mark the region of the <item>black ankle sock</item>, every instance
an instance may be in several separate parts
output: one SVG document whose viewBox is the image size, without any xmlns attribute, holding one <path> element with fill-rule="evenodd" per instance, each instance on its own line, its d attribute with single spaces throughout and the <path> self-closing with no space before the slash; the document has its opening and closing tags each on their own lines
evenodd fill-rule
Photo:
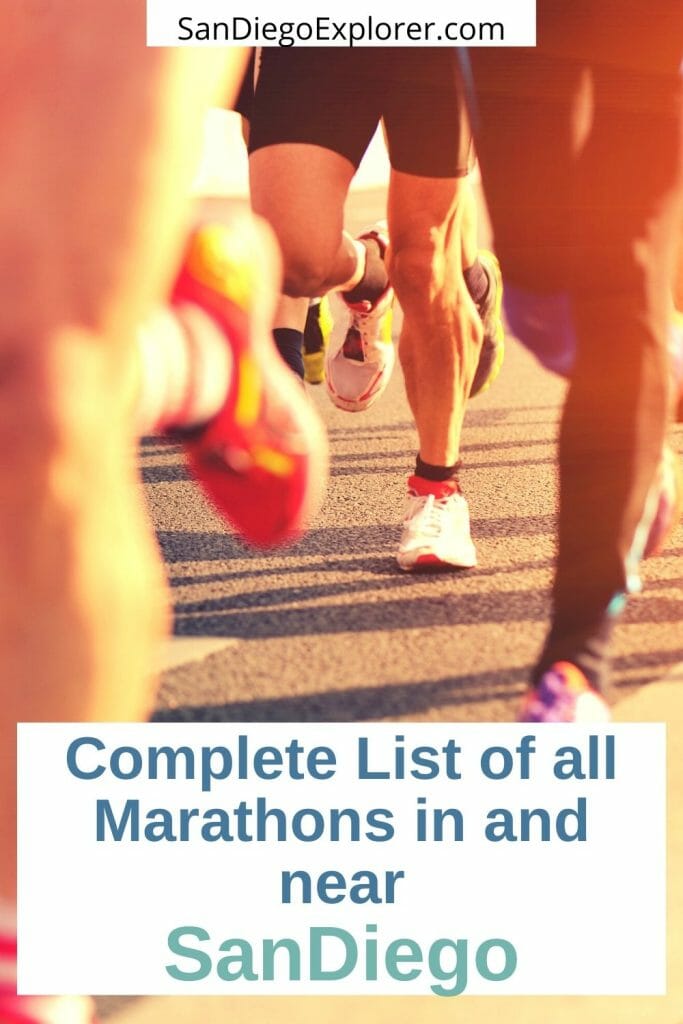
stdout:
<svg viewBox="0 0 683 1024">
<path fill-rule="evenodd" d="M 458 471 L 460 467 L 460 462 L 450 466 L 440 466 L 434 465 L 424 462 L 418 454 L 416 461 L 415 475 L 434 482 L 445 482 L 451 480 L 457 480 Z"/>
<path fill-rule="evenodd" d="M 309 306 L 303 338 L 303 343 L 304 351 L 308 354 L 323 351 L 324 343 L 320 321 L 320 302 L 317 302 Z"/>
<path fill-rule="evenodd" d="M 472 266 L 463 271 L 463 276 L 466 286 L 471 297 L 475 304 L 479 305 L 486 296 L 489 286 L 488 276 L 481 262 L 477 259 Z"/>
<path fill-rule="evenodd" d="M 304 376 L 303 353 L 303 332 L 287 328 L 275 328 L 273 332 L 274 341 L 279 353 L 285 362 L 295 374 L 303 380 Z"/>
<path fill-rule="evenodd" d="M 388 276 L 379 244 L 374 238 L 360 240 L 366 249 L 366 265 L 364 274 L 359 283 L 352 289 L 343 293 L 346 300 L 351 303 L 357 303 L 363 301 L 375 302 L 387 288 L 388 282 Z"/>
</svg>

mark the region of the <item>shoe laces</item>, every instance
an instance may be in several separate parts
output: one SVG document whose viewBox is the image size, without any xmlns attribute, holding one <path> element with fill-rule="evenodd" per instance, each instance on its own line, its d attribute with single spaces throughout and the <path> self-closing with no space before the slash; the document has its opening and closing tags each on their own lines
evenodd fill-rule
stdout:
<svg viewBox="0 0 683 1024">
<path fill-rule="evenodd" d="M 411 494 L 411 503 L 406 516 L 406 523 L 411 533 L 418 533 L 422 536 L 436 538 L 443 532 L 447 515 L 455 508 L 454 500 L 457 496 L 457 491 L 439 498 L 433 494 L 423 495 Z"/>
</svg>

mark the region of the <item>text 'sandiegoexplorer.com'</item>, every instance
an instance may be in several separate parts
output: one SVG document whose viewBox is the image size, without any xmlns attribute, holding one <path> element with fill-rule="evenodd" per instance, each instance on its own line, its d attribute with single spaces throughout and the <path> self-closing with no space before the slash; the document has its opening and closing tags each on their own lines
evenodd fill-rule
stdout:
<svg viewBox="0 0 683 1024">
<path fill-rule="evenodd" d="M 149 46 L 331 46 L 342 47 L 377 46 L 535 46 L 536 23 L 535 0 L 457 0 L 445 6 L 438 0 L 427 0 L 417 6 L 412 1 L 362 0 L 321 5 L 310 0 L 296 0 L 284 8 L 267 0 L 258 0 L 242 11 L 217 0 L 201 0 L 188 4 L 188 0 L 147 0 L 147 42 Z"/>
</svg>

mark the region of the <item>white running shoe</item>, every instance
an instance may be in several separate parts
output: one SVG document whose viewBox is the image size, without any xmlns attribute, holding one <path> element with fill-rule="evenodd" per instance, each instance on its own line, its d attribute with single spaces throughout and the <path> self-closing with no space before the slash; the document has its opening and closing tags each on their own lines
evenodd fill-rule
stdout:
<svg viewBox="0 0 683 1024">
<path fill-rule="evenodd" d="M 399 567 L 405 571 L 445 568 L 471 568 L 477 565 L 476 551 L 471 538 L 468 506 L 466 500 L 453 482 L 435 483 L 414 476 L 409 479 L 409 497 L 397 559 Z"/>
<path fill-rule="evenodd" d="M 328 347 L 325 364 L 325 375 L 328 394 L 338 408 L 351 412 L 363 411 L 371 406 L 385 390 L 395 363 L 395 351 L 391 335 L 394 292 L 390 284 L 375 302 L 350 303 L 338 292 L 341 302 L 351 314 L 351 320 L 343 342 L 336 350 Z M 379 223 L 361 234 L 358 239 L 371 238 L 377 241 L 384 259 L 388 244 L 385 221 Z"/>
</svg>

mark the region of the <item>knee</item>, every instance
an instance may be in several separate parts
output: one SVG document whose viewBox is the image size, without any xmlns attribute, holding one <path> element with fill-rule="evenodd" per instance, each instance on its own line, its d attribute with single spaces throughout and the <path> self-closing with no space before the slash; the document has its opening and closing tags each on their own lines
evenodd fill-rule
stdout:
<svg viewBox="0 0 683 1024">
<path fill-rule="evenodd" d="M 122 456 L 132 436 L 133 410 L 137 386 L 138 368 L 130 351 L 104 344 L 102 338 L 89 331 L 71 328 L 23 335 L 16 343 L 6 342 L 0 351 L 0 430 L 1 460 L 6 475 L 11 475 L 11 467 L 22 467 L 18 489 L 31 482 L 49 493 L 68 477 L 74 492 L 80 487 L 86 493 L 105 456 L 111 454 L 111 447 L 101 443 L 101 437 L 119 435 Z"/>
<path fill-rule="evenodd" d="M 51 358 L 48 340 L 23 337 L 10 339 L 3 345 L 0 354 L 0 444 L 2 448 L 2 463 L 5 470 L 14 463 L 21 465 L 46 459 L 62 447 L 64 435 L 67 431 L 69 407 L 60 387 L 57 360 Z"/>
<path fill-rule="evenodd" d="M 315 254 L 301 253 L 289 254 L 285 252 L 283 256 L 283 293 L 292 298 L 312 298 L 326 291 L 326 284 L 330 271 L 324 260 L 319 258 Z"/>
<path fill-rule="evenodd" d="M 282 257 L 283 293 L 292 298 L 310 298 L 322 294 L 329 289 L 327 283 L 332 271 L 335 255 L 339 242 L 338 237 L 312 231 L 292 234 L 286 227 L 279 231 L 276 225 L 275 233 Z"/>
<path fill-rule="evenodd" d="M 481 319 L 465 285 L 458 253 L 443 239 L 434 232 L 427 236 L 421 236 L 417 244 L 398 247 L 391 254 L 389 268 L 390 278 L 410 329 L 401 333 L 401 359 L 405 365 L 410 356 L 408 350 L 415 347 L 451 358 L 455 353 L 461 364 L 478 357 L 483 339 L 483 331 Z"/>
</svg>

